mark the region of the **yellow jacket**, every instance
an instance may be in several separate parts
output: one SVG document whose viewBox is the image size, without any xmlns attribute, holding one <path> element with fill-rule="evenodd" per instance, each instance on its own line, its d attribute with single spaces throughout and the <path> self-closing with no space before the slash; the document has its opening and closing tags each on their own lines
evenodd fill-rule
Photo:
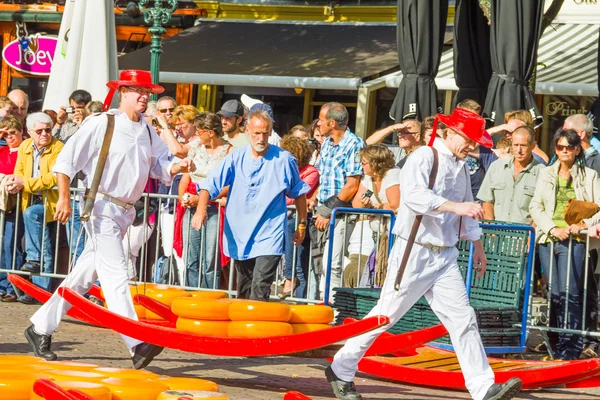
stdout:
<svg viewBox="0 0 600 400">
<path fill-rule="evenodd" d="M 56 211 L 56 204 L 58 200 L 58 190 L 50 190 L 57 185 L 57 180 L 52 170 L 58 156 L 64 145 L 54 137 L 41 156 L 40 165 L 40 177 L 33 177 L 33 139 L 31 138 L 22 142 L 19 147 L 16 164 L 14 171 L 14 175 L 22 177 L 24 182 L 24 186 L 22 194 L 22 200 L 21 204 L 23 213 L 31 202 L 31 194 L 42 191 L 42 195 L 47 196 L 48 202 L 48 207 L 46 211 L 46 222 L 50 222 L 54 220 L 54 215 Z"/>
</svg>

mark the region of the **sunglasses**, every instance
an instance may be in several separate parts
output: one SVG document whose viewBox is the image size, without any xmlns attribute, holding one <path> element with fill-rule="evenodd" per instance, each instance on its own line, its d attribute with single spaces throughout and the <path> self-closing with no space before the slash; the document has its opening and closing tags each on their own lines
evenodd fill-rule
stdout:
<svg viewBox="0 0 600 400">
<path fill-rule="evenodd" d="M 578 147 L 575 145 L 568 145 L 566 146 L 562 145 L 558 145 L 557 143 L 556 148 L 556 150 L 560 152 L 566 149 L 568 151 L 573 151 Z"/>
<path fill-rule="evenodd" d="M 167 108 L 163 109 L 158 109 L 159 112 L 163 114 L 168 113 L 166 112 L 171 112 L 171 113 L 173 112 L 175 108 Z"/>
<path fill-rule="evenodd" d="M 37 135 L 40 135 L 45 132 L 46 133 L 52 133 L 52 128 L 41 128 L 43 129 L 38 129 L 34 131 Z"/>
</svg>

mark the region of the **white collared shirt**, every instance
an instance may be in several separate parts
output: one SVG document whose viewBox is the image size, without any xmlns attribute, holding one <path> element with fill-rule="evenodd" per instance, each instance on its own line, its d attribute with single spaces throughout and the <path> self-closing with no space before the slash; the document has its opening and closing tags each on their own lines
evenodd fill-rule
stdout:
<svg viewBox="0 0 600 400">
<path fill-rule="evenodd" d="M 138 122 L 131 121 L 126 114 L 121 114 L 118 110 L 114 109 L 108 112 L 115 115 L 115 126 L 111 144 L 99 188 L 99 192 L 104 193 L 130 204 L 134 203 L 141 197 L 149 177 L 160 180 L 168 186 L 171 182 L 170 168 L 172 163 L 169 159 L 169 151 L 167 146 L 143 118 Z M 53 168 L 53 172 L 63 173 L 72 179 L 80 170 L 87 176 L 83 181 L 86 188 L 90 188 L 107 125 L 107 116 L 102 114 L 88 117 L 81 126 L 77 133 L 68 140 L 60 154 Z M 153 138 L 148 134 L 148 127 Z"/>
<path fill-rule="evenodd" d="M 415 240 L 418 243 L 439 246 L 455 246 L 458 241 L 459 223 L 461 230 L 460 239 L 479 240 L 482 232 L 477 220 L 467 217 L 461 218 L 455 214 L 447 212 L 443 213 L 435 210 L 447 201 L 458 202 L 469 202 L 473 201 L 469 174 L 464 160 L 456 158 L 446 146 L 442 140 L 436 139 L 433 146 L 438 150 L 439 163 L 437 175 L 433 190 L 429 190 L 429 175 L 433 165 L 433 153 L 431 148 L 423 146 L 410 155 L 404 167 L 401 171 L 400 184 L 401 198 L 393 233 L 408 240 L 415 216 L 420 214 L 424 215 Z"/>
</svg>

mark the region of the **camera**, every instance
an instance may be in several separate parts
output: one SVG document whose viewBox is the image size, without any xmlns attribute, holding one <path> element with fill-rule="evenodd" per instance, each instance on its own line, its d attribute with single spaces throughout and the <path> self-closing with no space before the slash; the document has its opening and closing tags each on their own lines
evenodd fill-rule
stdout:
<svg viewBox="0 0 600 400">
<path fill-rule="evenodd" d="M 73 109 L 75 108 L 70 106 L 65 108 L 67 109 L 65 110 L 67 114 L 73 114 L 75 109 Z"/>
<path fill-rule="evenodd" d="M 152 120 L 152 125 L 153 127 L 157 127 L 158 125 L 158 123 L 156 119 L 154 117 Z"/>
<path fill-rule="evenodd" d="M 373 194 L 373 192 L 372 191 L 367 189 L 364 194 L 363 194 L 361 198 L 363 199 L 368 198 L 370 198 Z"/>
</svg>

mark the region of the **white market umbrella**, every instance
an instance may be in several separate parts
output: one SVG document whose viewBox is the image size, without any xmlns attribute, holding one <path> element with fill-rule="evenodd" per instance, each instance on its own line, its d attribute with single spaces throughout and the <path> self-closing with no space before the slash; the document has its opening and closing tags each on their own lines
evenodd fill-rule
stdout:
<svg viewBox="0 0 600 400">
<path fill-rule="evenodd" d="M 78 89 L 84 89 L 91 93 L 93 100 L 103 102 L 109 90 L 106 85 L 108 81 L 118 79 L 117 49 L 113 0 L 67 0 L 65 6 L 59 32 L 59 36 L 47 89 L 44 100 L 43 109 L 58 110 L 60 106 L 68 106 L 68 99 L 71 93 Z"/>
</svg>

